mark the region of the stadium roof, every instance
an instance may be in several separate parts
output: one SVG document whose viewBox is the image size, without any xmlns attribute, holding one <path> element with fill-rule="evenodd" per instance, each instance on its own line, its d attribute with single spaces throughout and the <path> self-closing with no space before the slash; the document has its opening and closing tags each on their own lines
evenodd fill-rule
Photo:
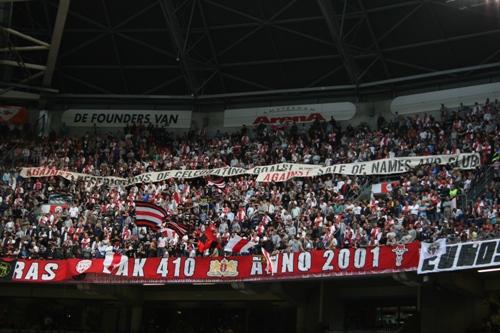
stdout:
<svg viewBox="0 0 500 333">
<path fill-rule="evenodd" d="M 272 0 L 147 0 L 135 1 L 113 0 L 69 0 L 50 1 L 0 0 L 0 8 L 3 43 L 0 62 L 2 87 L 61 94 L 124 95 L 171 95 L 202 98 L 234 96 L 244 93 L 275 94 L 277 89 L 292 92 L 344 91 L 350 94 L 372 88 L 388 91 L 412 82 L 449 82 L 490 77 L 500 72 L 500 7 L 497 0 Z M 32 41 L 15 32 L 34 37 Z"/>
</svg>

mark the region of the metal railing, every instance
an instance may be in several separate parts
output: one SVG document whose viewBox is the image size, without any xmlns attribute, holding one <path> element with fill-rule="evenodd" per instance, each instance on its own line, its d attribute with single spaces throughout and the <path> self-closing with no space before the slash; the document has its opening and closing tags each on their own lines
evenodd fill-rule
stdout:
<svg viewBox="0 0 500 333">
<path fill-rule="evenodd" d="M 465 210 L 472 204 L 482 195 L 486 192 L 487 186 L 493 182 L 495 178 L 495 171 L 493 166 L 489 165 L 484 169 L 480 175 L 471 185 L 470 189 L 466 192 L 459 195 L 457 199 L 459 205 L 462 210 Z"/>
</svg>

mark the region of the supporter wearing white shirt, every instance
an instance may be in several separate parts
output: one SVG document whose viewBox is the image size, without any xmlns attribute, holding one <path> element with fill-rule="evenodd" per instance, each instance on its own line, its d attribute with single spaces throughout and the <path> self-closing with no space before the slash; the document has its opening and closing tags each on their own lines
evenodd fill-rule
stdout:
<svg viewBox="0 0 500 333">
<path fill-rule="evenodd" d="M 301 210 L 299 206 L 295 205 L 294 206 L 291 210 L 291 215 L 294 220 L 298 218 L 300 214 Z"/>
<path fill-rule="evenodd" d="M 419 205 L 420 204 L 416 203 L 415 204 L 410 206 L 410 214 L 414 215 L 418 215 L 419 211 Z"/>
<path fill-rule="evenodd" d="M 274 204 L 273 203 L 269 203 L 268 213 L 272 215 L 275 213 L 275 209 L 276 209 Z"/>
<path fill-rule="evenodd" d="M 71 206 L 69 210 L 69 214 L 71 218 L 76 218 L 74 219 L 78 218 L 79 210 L 80 209 L 76 206 Z"/>
</svg>

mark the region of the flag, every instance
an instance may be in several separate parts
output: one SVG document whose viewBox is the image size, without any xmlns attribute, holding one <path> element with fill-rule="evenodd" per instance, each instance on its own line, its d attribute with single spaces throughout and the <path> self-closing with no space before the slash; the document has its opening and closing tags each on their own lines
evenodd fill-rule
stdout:
<svg viewBox="0 0 500 333">
<path fill-rule="evenodd" d="M 266 272 L 269 274 L 274 275 L 274 272 L 276 268 L 274 267 L 275 263 L 275 262 L 272 261 L 269 252 L 267 252 L 263 247 L 261 248 L 263 256 L 266 262 Z"/>
<path fill-rule="evenodd" d="M 181 202 L 181 197 L 180 192 L 176 189 L 174 193 L 172 194 L 172 198 L 176 203 L 178 206 Z"/>
<path fill-rule="evenodd" d="M 257 245 L 257 244 L 241 237 L 237 235 L 236 235 L 230 239 L 226 245 L 224 249 L 225 252 L 240 253 L 238 254 L 248 253 L 250 249 Z"/>
<path fill-rule="evenodd" d="M 438 257 L 446 253 L 446 238 L 441 238 L 432 243 L 428 243 L 422 242 L 421 245 L 421 250 L 420 257 L 424 260 L 431 257 Z"/>
<path fill-rule="evenodd" d="M 207 184 L 207 186 L 214 186 L 221 190 L 225 188 L 226 186 L 226 184 L 224 180 L 222 179 L 217 180 L 213 179 L 208 179 Z"/>
<path fill-rule="evenodd" d="M 167 225 L 167 227 L 169 227 L 177 232 L 180 236 L 184 236 L 188 231 L 188 226 L 185 225 L 185 224 L 174 222 L 168 222 Z"/>
<path fill-rule="evenodd" d="M 111 253 L 107 253 L 103 262 L 103 273 L 111 274 L 115 274 L 116 272 L 120 267 L 128 264 L 128 258 L 127 256 L 110 252 Z"/>
<path fill-rule="evenodd" d="M 172 229 L 168 228 L 162 228 L 161 231 L 162 235 L 170 239 L 174 239 L 179 236 L 178 235 L 176 231 Z"/>
<path fill-rule="evenodd" d="M 210 227 L 206 229 L 204 233 L 200 238 L 198 242 L 198 251 L 203 252 L 211 247 L 213 242 L 217 242 L 217 238 L 213 231 Z"/>
<path fill-rule="evenodd" d="M 136 225 L 141 226 L 148 227 L 154 230 L 158 230 L 161 226 L 162 223 L 167 215 L 167 212 L 162 208 L 153 204 L 137 201 L 135 210 L 136 220 Z"/>
<path fill-rule="evenodd" d="M 378 194 L 386 194 L 392 192 L 393 188 L 398 186 L 400 182 L 396 181 L 394 182 L 384 182 L 376 184 L 372 184 L 371 192 L 375 195 Z"/>
<path fill-rule="evenodd" d="M 11 281 L 13 275 L 17 260 L 14 259 L 10 260 L 0 259 L 0 281 Z"/>
</svg>

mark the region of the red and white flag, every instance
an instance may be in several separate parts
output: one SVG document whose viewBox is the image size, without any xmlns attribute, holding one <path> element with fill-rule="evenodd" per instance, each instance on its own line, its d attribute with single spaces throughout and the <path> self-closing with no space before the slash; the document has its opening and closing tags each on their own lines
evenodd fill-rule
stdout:
<svg viewBox="0 0 500 333">
<path fill-rule="evenodd" d="M 154 230 L 158 230 L 161 226 L 162 223 L 166 217 L 167 213 L 164 209 L 160 207 L 150 203 L 137 201 L 135 209 L 136 221 L 136 226 L 141 226 L 148 227 Z"/>
<path fill-rule="evenodd" d="M 274 275 L 275 269 L 276 271 L 275 263 L 271 258 L 271 256 L 269 252 L 267 252 L 263 247 L 261 248 L 263 256 L 266 262 L 266 273 L 269 274 Z"/>
<path fill-rule="evenodd" d="M 184 224 L 175 222 L 173 222 L 172 221 L 167 223 L 167 227 L 169 227 L 177 232 L 180 236 L 184 236 L 188 231 L 188 227 Z"/>
<path fill-rule="evenodd" d="M 226 186 L 226 184 L 224 180 L 222 179 L 217 180 L 213 179 L 208 179 L 207 184 L 207 186 L 214 186 L 221 190 L 225 188 Z"/>
<path fill-rule="evenodd" d="M 174 239 L 178 237 L 178 235 L 176 231 L 172 229 L 168 228 L 163 228 L 162 227 L 161 232 L 163 236 L 168 238 L 169 239 Z"/>
<path fill-rule="evenodd" d="M 103 273 L 110 274 L 115 274 L 117 270 L 125 265 L 128 265 L 128 257 L 120 254 L 110 253 L 107 253 L 103 262 Z"/>
<path fill-rule="evenodd" d="M 399 182 L 397 181 L 393 182 L 384 182 L 376 184 L 372 184 L 372 188 L 371 190 L 372 194 L 376 195 L 377 194 L 386 194 L 392 192 L 393 188 L 399 186 Z"/>
<path fill-rule="evenodd" d="M 250 249 L 257 245 L 257 244 L 253 242 L 243 238 L 237 235 L 236 235 L 230 239 L 226 245 L 224 249 L 225 252 L 230 252 L 242 254 L 243 253 L 248 253 Z"/>
</svg>

